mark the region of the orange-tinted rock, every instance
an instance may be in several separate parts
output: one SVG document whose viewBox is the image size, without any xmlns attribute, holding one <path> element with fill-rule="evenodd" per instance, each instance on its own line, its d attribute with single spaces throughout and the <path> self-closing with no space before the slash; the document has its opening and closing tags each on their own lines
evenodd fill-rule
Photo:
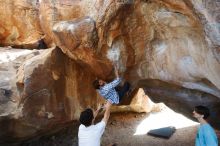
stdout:
<svg viewBox="0 0 220 146">
<path fill-rule="evenodd" d="M 83 63 L 83 65 L 87 65 L 93 73 L 97 75 L 102 76 L 109 72 L 112 69 L 107 66 L 104 66 L 102 62 L 107 62 L 106 58 L 105 60 L 99 57 L 96 49 L 97 47 L 98 42 L 98 38 L 95 25 L 95 21 L 88 17 L 84 17 L 86 18 L 79 19 L 75 21 L 62 21 L 54 25 L 53 30 L 54 34 L 55 42 L 62 50 L 68 57 L 74 60 L 79 63 Z"/>
<path fill-rule="evenodd" d="M 203 1 L 199 2 L 195 0 L 188 1 L 176 0 L 134 0 L 123 1 L 105 0 L 58 0 L 22 1 L 15 0 L 11 1 L 1 1 L 0 9 L 4 12 L 0 17 L 0 44 L 36 48 L 41 37 L 49 47 L 57 45 L 60 49 L 51 49 L 32 52 L 30 58 L 23 58 L 19 63 L 15 63 L 16 69 L 4 72 L 0 86 L 5 88 L 2 93 L 4 105 L 11 108 L 3 108 L 2 116 L 7 113 L 1 125 L 1 131 L 8 131 L 1 137 L 10 135 L 14 132 L 14 137 L 26 138 L 40 132 L 49 130 L 55 125 L 77 119 L 81 110 L 89 106 L 96 107 L 100 99 L 90 83 L 97 77 L 109 80 L 113 80 L 113 61 L 119 68 L 119 73 L 135 87 L 144 80 L 153 84 L 145 84 L 145 88 L 149 89 L 149 97 L 155 95 L 161 97 L 156 101 L 164 102 L 179 111 L 189 115 L 193 106 L 197 104 L 206 104 L 216 111 L 220 110 L 214 103 L 219 103 L 220 91 L 219 27 L 219 2 Z M 126 107 L 135 111 L 151 111 L 143 106 L 147 100 L 148 96 L 139 92 Z M 164 82 L 153 82 L 158 80 L 169 82 L 164 90 L 168 90 L 165 97 L 165 91 L 159 91 Z M 11 60 L 8 64 L 1 64 L 4 71 L 5 66 L 11 67 Z M 180 95 L 190 92 L 185 96 L 176 96 L 175 89 Z M 14 94 L 4 94 L 9 90 Z M 6 120 L 9 116 L 16 120 Z M 144 102 L 140 104 L 139 99 Z M 17 102 L 12 102 L 14 98 Z M 13 112 L 17 114 L 8 114 Z M 157 84 L 156 88 L 153 83 Z"/>
<path fill-rule="evenodd" d="M 24 61 L 25 56 L 20 55 L 15 56 L 15 61 L 11 62 L 11 64 L 21 61 L 24 62 L 20 67 L 17 73 L 17 83 L 12 84 L 8 90 L 14 94 L 6 94 L 3 85 L 1 89 L 2 94 L 0 102 L 4 105 L 0 112 L 1 118 L 0 123 L 0 129 L 4 129 L 4 133 L 0 137 L 2 141 L 14 141 L 13 137 L 21 140 L 43 133 L 50 131 L 55 127 L 59 127 L 68 122 L 78 119 L 80 112 L 85 108 L 89 106 L 96 107 L 98 103 L 102 101 L 93 88 L 91 83 L 95 77 L 89 71 L 67 57 L 57 48 L 51 48 L 51 49 L 35 51 L 28 51 L 29 59 Z M 18 92 L 14 89 L 17 85 Z M 9 73 L 5 78 L 10 77 Z M 11 139 L 6 138 L 10 135 Z M 7 72 L 10 73 L 16 73 L 14 72 Z M 14 101 L 11 99 L 17 99 Z M 4 107 L 8 106 L 8 108 Z"/>
<path fill-rule="evenodd" d="M 28 0 L 21 1 L 17 0 L 7 1 L 9 0 L 1 0 L 0 11 L 2 12 L 0 18 L 0 44 L 5 46 L 9 45 L 14 46 L 28 48 L 36 48 L 38 45 L 38 40 L 40 40 L 43 35 L 43 33 L 40 26 L 39 15 L 38 3 L 37 0 L 30 1 Z"/>
</svg>

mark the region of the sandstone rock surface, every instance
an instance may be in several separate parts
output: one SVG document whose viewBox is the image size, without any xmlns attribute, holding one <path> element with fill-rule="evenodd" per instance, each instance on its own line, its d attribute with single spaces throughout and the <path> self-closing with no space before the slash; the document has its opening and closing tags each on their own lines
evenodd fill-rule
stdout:
<svg viewBox="0 0 220 146">
<path fill-rule="evenodd" d="M 121 76 L 130 82 L 134 88 L 143 87 L 147 95 L 138 96 L 134 93 L 130 100 L 125 102 L 128 108 L 138 112 L 148 111 L 152 109 L 143 107 L 148 104 L 148 97 L 157 102 L 164 102 L 175 110 L 190 116 L 193 106 L 200 104 L 204 104 L 210 107 L 214 116 L 211 120 L 214 125 L 218 126 L 219 117 L 220 85 L 220 20 L 220 3 L 216 0 L 192 0 L 188 1 L 176 0 L 92 0 L 25 0 L 21 1 L 15 0 L 0 0 L 1 6 L 0 25 L 0 45 L 31 49 L 38 48 L 40 40 L 46 43 L 50 48 L 43 50 L 15 50 L 11 48 L 1 48 L 0 76 L 0 93 L 1 97 L 0 122 L 0 131 L 6 131 L 0 133 L 0 138 L 7 138 L 13 140 L 24 139 L 50 131 L 55 127 L 77 119 L 81 110 L 89 106 L 96 107 L 98 103 L 103 101 L 91 86 L 91 82 L 97 77 L 102 78 L 109 81 L 113 79 L 113 62 L 118 66 Z M 121 109 L 116 106 L 116 111 Z"/>
</svg>

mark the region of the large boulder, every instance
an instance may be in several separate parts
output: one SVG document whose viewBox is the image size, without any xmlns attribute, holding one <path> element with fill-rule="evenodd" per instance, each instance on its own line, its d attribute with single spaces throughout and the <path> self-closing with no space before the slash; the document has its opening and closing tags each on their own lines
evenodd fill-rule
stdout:
<svg viewBox="0 0 220 146">
<path fill-rule="evenodd" d="M 98 38 L 97 31 L 95 26 L 95 22 L 92 18 L 88 17 L 87 17 L 73 21 L 62 21 L 57 23 L 53 26 L 54 38 L 55 43 L 60 47 L 65 54 L 67 54 L 69 58 L 71 58 L 79 63 L 81 63 L 88 66 L 93 73 L 102 77 L 112 69 L 108 66 L 102 63 L 102 62 L 106 61 L 107 62 L 109 60 L 105 59 L 105 60 L 99 57 L 96 50 L 98 42 Z"/>
<path fill-rule="evenodd" d="M 140 90 L 126 102 L 127 109 L 139 112 L 148 112 L 152 110 L 148 96 L 157 102 L 164 102 L 177 111 L 189 116 L 194 106 L 200 104 L 207 105 L 215 115 L 211 120 L 214 125 L 218 127 L 219 123 L 214 121 L 219 121 L 220 81 L 220 60 L 219 50 L 220 46 L 219 19 L 220 10 L 218 6 L 220 2 L 211 0 L 203 1 L 193 0 L 189 1 L 175 0 L 129 0 L 125 1 L 115 0 L 41 0 L 8 1 L 1 1 L 1 10 L 5 12 L 0 17 L 0 42 L 2 46 L 13 46 L 37 48 L 40 39 L 49 46 L 59 46 L 53 49 L 26 51 L 24 56 L 15 59 L 1 63 L 1 69 L 0 94 L 2 127 L 1 138 L 12 137 L 21 139 L 47 132 L 57 125 L 62 125 L 78 118 L 80 111 L 88 106 L 95 107 L 102 101 L 90 84 L 97 76 L 107 80 L 113 80 L 113 63 L 117 65 L 121 76 L 130 82 L 134 88 L 143 87 L 145 94 Z M 12 50 L 17 55 L 24 50 Z M 116 112 L 126 108 L 114 107 Z M 145 104 L 150 108 L 144 108 Z M 4 48 L 0 50 L 8 50 Z"/>
<path fill-rule="evenodd" d="M 1 77 L 0 102 L 1 106 L 0 113 L 0 129 L 4 130 L 0 134 L 1 142 L 18 140 L 22 140 L 47 133 L 53 131 L 71 121 L 77 120 L 81 111 L 88 106 L 92 107 L 96 107 L 98 103 L 103 101 L 96 94 L 95 90 L 91 88 L 91 85 L 83 84 L 83 82 L 91 83 L 94 78 L 93 74 L 89 73 L 89 71 L 85 69 L 67 57 L 57 48 L 53 48 L 45 50 L 25 50 L 7 49 L 3 48 L 1 54 L 2 54 L 1 71 L 2 72 Z"/>
</svg>

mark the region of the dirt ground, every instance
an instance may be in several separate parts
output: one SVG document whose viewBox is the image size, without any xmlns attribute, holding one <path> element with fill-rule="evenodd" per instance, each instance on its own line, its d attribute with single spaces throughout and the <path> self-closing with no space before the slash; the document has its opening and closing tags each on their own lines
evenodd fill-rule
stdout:
<svg viewBox="0 0 220 146">
<path fill-rule="evenodd" d="M 147 114 L 127 113 L 123 113 L 123 115 L 121 114 L 112 114 L 109 121 L 102 139 L 102 146 L 107 146 L 112 143 L 117 143 L 117 146 L 193 146 L 194 144 L 194 140 L 197 127 L 197 126 L 190 127 L 181 129 L 177 129 L 173 136 L 169 139 L 156 138 L 145 134 L 143 135 L 134 135 L 137 126 L 140 122 L 146 118 Z M 20 146 L 77 146 L 78 144 L 77 139 L 78 125 L 70 125 L 72 126 L 68 127 L 57 133 L 52 136 L 46 136 L 36 140 L 24 143 Z"/>
<path fill-rule="evenodd" d="M 147 115 L 145 114 L 136 114 L 128 113 L 130 114 L 126 114 L 126 116 L 120 115 L 112 115 L 112 116 L 108 124 L 105 132 L 103 136 L 102 145 L 102 146 L 106 146 L 110 143 L 117 143 L 118 146 L 194 146 L 194 139 L 196 134 L 197 126 L 193 126 L 176 130 L 174 134 L 172 135 L 170 139 L 159 138 L 147 135 L 148 134 L 138 135 L 134 135 L 137 125 L 138 125 L 145 119 Z"/>
<path fill-rule="evenodd" d="M 117 143 L 117 146 L 194 146 L 194 141 L 198 125 L 191 126 L 183 128 L 178 128 L 174 134 L 172 135 L 170 139 L 166 139 L 153 137 L 146 134 L 139 135 L 135 135 L 137 128 L 144 120 L 148 120 L 149 114 L 125 113 L 120 113 L 116 114 L 111 114 L 110 118 L 103 136 L 101 146 L 109 146 L 109 144 Z M 63 129 L 55 134 L 49 136 L 45 136 L 39 139 L 34 140 L 21 144 L 20 146 L 78 146 L 78 140 L 77 136 L 79 123 L 76 124 L 72 125 Z M 156 119 L 153 124 L 154 126 L 157 122 L 161 123 L 165 123 L 166 121 L 162 119 Z M 150 127 L 150 125 L 146 125 L 146 127 Z M 140 129 L 145 131 L 145 128 Z M 165 115 L 168 116 L 170 115 Z"/>
</svg>

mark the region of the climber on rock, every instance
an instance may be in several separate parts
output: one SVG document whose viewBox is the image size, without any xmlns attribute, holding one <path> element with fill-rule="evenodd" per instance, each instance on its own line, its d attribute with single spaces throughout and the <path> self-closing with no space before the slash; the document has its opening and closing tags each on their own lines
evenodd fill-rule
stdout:
<svg viewBox="0 0 220 146">
<path fill-rule="evenodd" d="M 122 79 L 119 76 L 117 67 L 114 64 L 114 70 L 116 78 L 111 82 L 110 83 L 106 83 L 106 82 L 100 79 L 96 79 L 93 83 L 94 88 L 98 91 L 100 95 L 106 99 L 106 100 L 112 104 L 119 104 L 124 96 L 130 92 L 130 84 L 127 82 L 126 81 L 122 87 L 118 86 L 120 83 Z"/>
</svg>

